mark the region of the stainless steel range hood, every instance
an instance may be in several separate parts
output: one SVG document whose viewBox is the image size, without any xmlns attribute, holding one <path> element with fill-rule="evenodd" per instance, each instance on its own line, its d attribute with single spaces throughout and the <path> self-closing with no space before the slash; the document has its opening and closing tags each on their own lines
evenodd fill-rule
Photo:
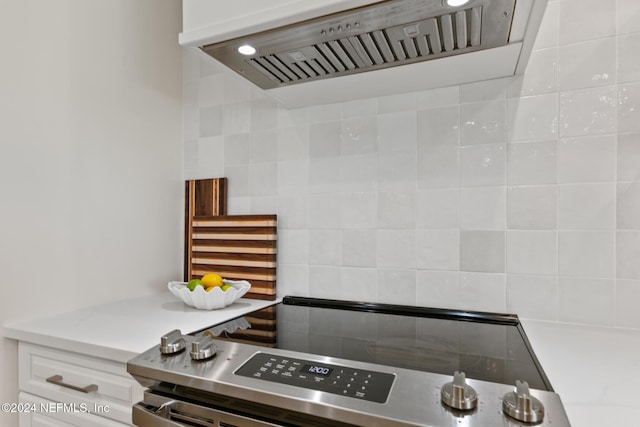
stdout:
<svg viewBox="0 0 640 427">
<path fill-rule="evenodd" d="M 256 32 L 246 29 L 234 32 L 241 35 L 211 42 L 201 37 L 197 47 L 285 104 L 293 107 L 393 94 L 513 75 L 523 70 L 535 37 L 547 0 L 472 0 L 461 6 L 453 7 L 447 5 L 446 0 L 387 0 L 305 19 Z M 239 53 L 239 46 L 250 46 L 256 52 L 247 54 Z"/>
</svg>

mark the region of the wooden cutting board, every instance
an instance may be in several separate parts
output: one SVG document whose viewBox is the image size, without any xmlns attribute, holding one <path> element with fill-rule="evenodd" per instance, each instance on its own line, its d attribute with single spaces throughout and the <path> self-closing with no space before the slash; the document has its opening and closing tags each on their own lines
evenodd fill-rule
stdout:
<svg viewBox="0 0 640 427">
<path fill-rule="evenodd" d="M 240 215 L 232 216 L 224 215 L 222 216 L 197 216 L 193 218 L 190 254 L 190 278 L 198 278 L 208 273 L 213 272 L 219 274 L 226 279 L 250 281 L 252 287 L 245 297 L 272 300 L 276 298 L 276 274 L 277 215 Z"/>
<path fill-rule="evenodd" d="M 277 237 L 277 215 L 226 215 L 226 177 L 208 180 L 188 181 L 186 186 L 187 192 L 185 218 L 185 281 L 200 277 L 210 272 L 218 273 L 225 279 L 250 281 L 252 288 L 244 297 L 249 298 L 272 300 L 276 299 L 276 259 Z"/>
</svg>

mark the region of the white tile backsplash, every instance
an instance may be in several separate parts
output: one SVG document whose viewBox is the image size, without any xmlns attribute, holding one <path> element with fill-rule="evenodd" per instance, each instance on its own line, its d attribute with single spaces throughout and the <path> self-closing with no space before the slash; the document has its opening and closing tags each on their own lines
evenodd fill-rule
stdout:
<svg viewBox="0 0 640 427">
<path fill-rule="evenodd" d="M 184 179 L 229 177 L 229 214 L 277 213 L 279 221 L 278 262 L 278 293 L 467 309 L 514 312 L 528 318 L 640 329 L 640 316 L 635 306 L 640 293 L 640 59 L 636 48 L 640 40 L 640 2 L 633 0 L 551 0 L 524 75 L 431 90 L 296 109 L 284 108 L 234 74 L 192 52 L 184 53 Z"/>
</svg>

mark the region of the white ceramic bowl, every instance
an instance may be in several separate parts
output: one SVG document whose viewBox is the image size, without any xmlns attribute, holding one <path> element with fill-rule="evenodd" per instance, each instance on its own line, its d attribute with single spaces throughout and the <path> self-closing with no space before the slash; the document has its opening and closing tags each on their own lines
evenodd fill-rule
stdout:
<svg viewBox="0 0 640 427">
<path fill-rule="evenodd" d="M 251 288 L 251 284 L 247 281 L 235 281 L 226 279 L 222 282 L 232 287 L 223 292 L 219 286 L 207 293 L 202 286 L 198 286 L 192 291 L 188 290 L 186 282 L 169 282 L 168 287 L 172 293 L 186 304 L 198 309 L 210 310 L 223 308 L 231 304 L 244 295 Z"/>
</svg>

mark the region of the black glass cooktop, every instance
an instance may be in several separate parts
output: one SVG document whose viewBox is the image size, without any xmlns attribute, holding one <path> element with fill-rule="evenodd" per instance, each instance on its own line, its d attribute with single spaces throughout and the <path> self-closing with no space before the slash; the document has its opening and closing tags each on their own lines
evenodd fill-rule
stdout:
<svg viewBox="0 0 640 427">
<path fill-rule="evenodd" d="M 359 361 L 449 375 L 456 371 L 464 371 L 468 378 L 513 385 L 517 379 L 527 381 L 532 389 L 553 390 L 532 350 L 517 316 L 506 314 L 463 311 L 418 307 L 294 297 L 285 297 L 282 302 L 205 329 L 210 331 L 219 339 Z"/>
</svg>

